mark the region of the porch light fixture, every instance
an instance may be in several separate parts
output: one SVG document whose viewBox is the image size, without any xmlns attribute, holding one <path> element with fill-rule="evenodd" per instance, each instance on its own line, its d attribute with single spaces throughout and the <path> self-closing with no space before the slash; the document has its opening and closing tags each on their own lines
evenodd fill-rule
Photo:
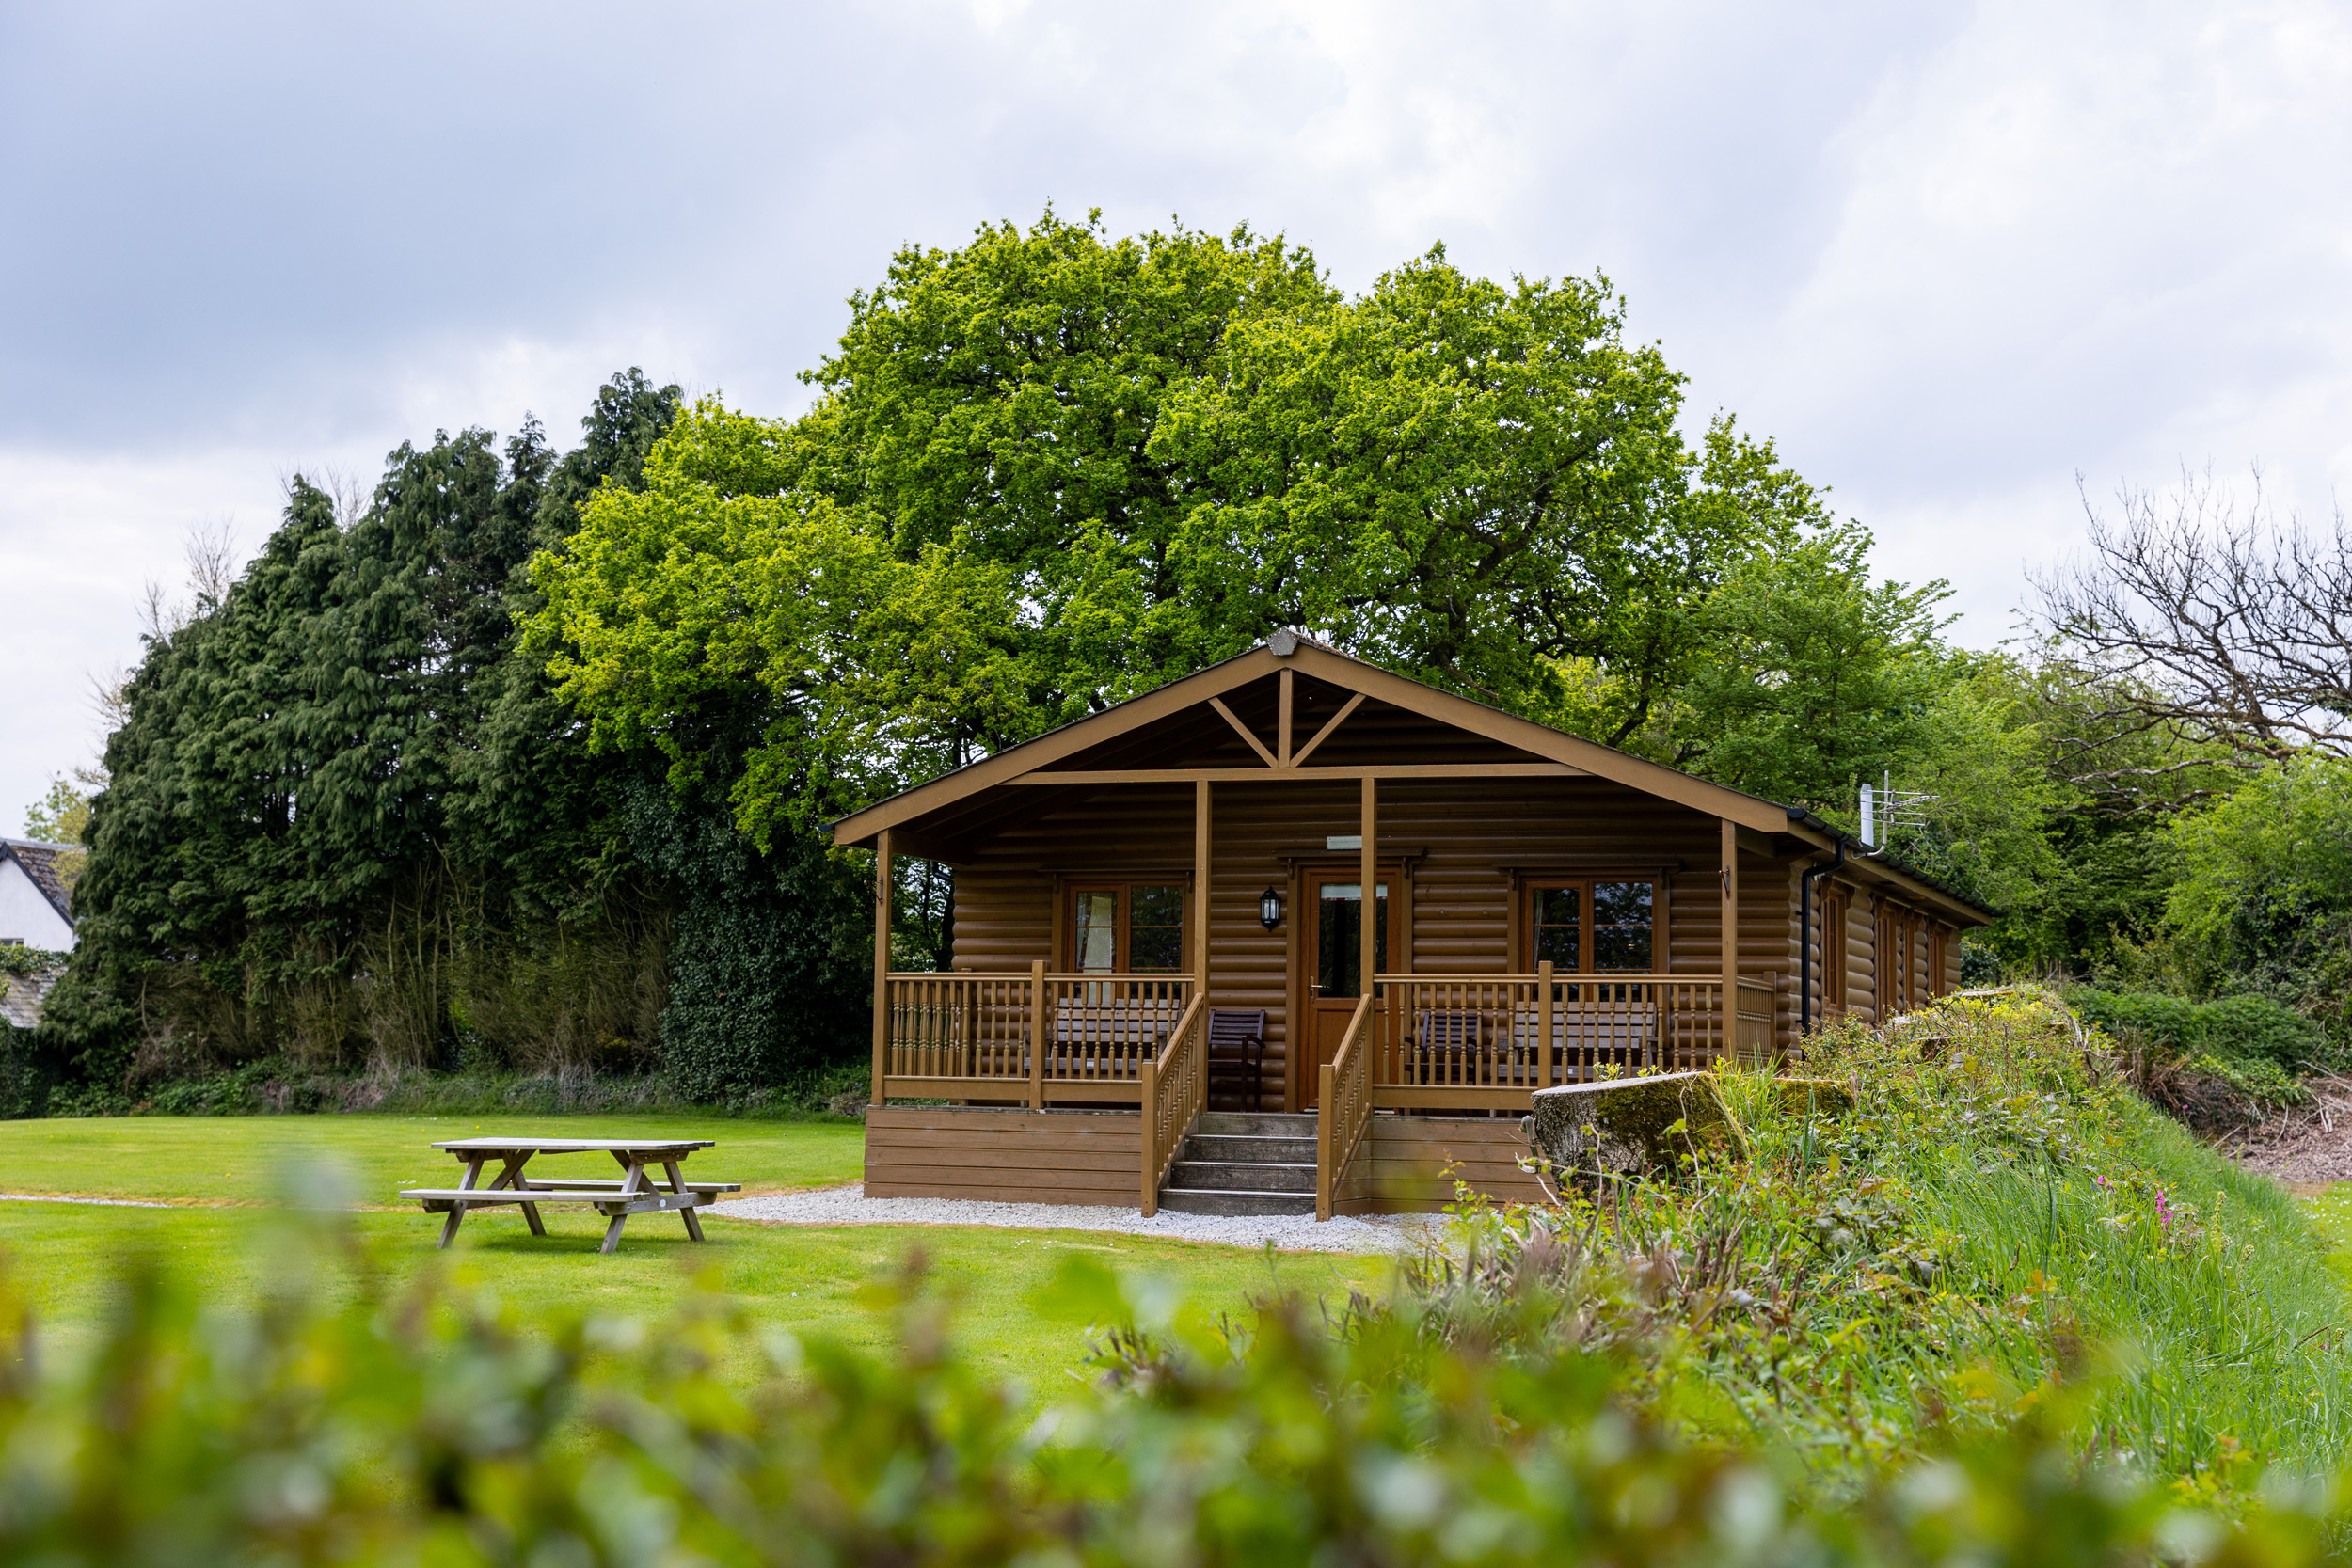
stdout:
<svg viewBox="0 0 2352 1568">
<path fill-rule="evenodd" d="M 1269 932 L 1279 926 L 1281 914 L 1281 903 L 1279 891 L 1270 884 L 1261 895 L 1259 913 L 1263 925 Z"/>
</svg>

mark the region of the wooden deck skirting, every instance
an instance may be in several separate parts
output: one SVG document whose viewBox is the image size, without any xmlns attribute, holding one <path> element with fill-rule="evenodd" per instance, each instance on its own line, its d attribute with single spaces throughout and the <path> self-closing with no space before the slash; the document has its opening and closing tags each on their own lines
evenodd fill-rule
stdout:
<svg viewBox="0 0 2352 1568">
<path fill-rule="evenodd" d="M 1528 1150 L 1516 1119 L 1390 1115 L 1371 1118 L 1367 1159 L 1359 1155 L 1349 1174 L 1353 1191 L 1334 1195 L 1335 1213 L 1436 1212 L 1456 1200 L 1456 1179 L 1498 1203 L 1545 1202 L 1547 1196 L 1537 1180 L 1518 1168 L 1517 1159 Z"/>
<path fill-rule="evenodd" d="M 871 1197 L 926 1196 L 1060 1205 L 1137 1206 L 1136 1180 L 1144 1148 L 1142 1117 L 1137 1112 L 1047 1111 L 966 1107 L 872 1107 L 866 1120 L 865 1193 Z M 1381 1115 L 1371 1117 L 1362 1147 L 1331 1199 L 1333 1213 L 1438 1212 L 1455 1199 L 1456 1178 L 1498 1202 L 1542 1202 L 1542 1187 L 1515 1164 L 1525 1148 L 1516 1119 Z"/>
<path fill-rule="evenodd" d="M 866 1111 L 864 1193 L 870 1197 L 940 1197 L 1048 1204 L 1136 1207 L 1143 1147 L 1141 1116 L 1136 1112 L 1037 1111 L 954 1107 L 876 1107 Z"/>
</svg>

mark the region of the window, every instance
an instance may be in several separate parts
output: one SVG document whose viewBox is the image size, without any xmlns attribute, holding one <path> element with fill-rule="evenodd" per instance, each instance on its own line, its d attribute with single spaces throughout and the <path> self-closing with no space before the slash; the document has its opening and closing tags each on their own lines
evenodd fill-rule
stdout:
<svg viewBox="0 0 2352 1568">
<path fill-rule="evenodd" d="M 1317 889 L 1316 995 L 1322 998 L 1358 997 L 1364 991 L 1361 965 L 1361 882 L 1325 881 Z M 1389 884 L 1382 882 L 1375 884 L 1375 975 L 1389 972 Z"/>
<path fill-rule="evenodd" d="M 1942 996 L 1947 991 L 1947 937 L 1940 926 L 1931 925 L 1928 929 L 1928 990 L 1931 997 Z"/>
<path fill-rule="evenodd" d="M 1528 969 L 1548 961 L 1563 973 L 1655 972 L 1657 892 L 1655 881 L 1597 878 L 1543 881 L 1530 886 Z"/>
<path fill-rule="evenodd" d="M 1177 972 L 1185 966 L 1184 913 L 1185 888 L 1180 884 L 1134 882 L 1080 887 L 1071 890 L 1071 950 L 1073 969 L 1078 972 L 1121 973 Z"/>
<path fill-rule="evenodd" d="M 1555 969 L 1576 974 L 1581 966 L 1582 887 L 1574 885 L 1534 889 L 1534 939 L 1532 949 L 1534 964 L 1550 961 Z"/>
</svg>

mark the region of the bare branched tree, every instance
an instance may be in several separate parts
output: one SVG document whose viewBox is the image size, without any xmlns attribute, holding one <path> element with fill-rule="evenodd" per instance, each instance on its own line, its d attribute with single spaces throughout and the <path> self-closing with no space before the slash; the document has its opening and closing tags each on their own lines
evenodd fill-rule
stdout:
<svg viewBox="0 0 2352 1568">
<path fill-rule="evenodd" d="M 151 641 L 167 641 L 195 621 L 219 608 L 238 574 L 233 521 L 225 517 L 208 524 L 191 525 L 183 541 L 186 597 L 179 598 L 161 580 L 150 578 L 143 585 L 137 611 L 142 630 Z"/>
<path fill-rule="evenodd" d="M 2097 728 L 2168 730 L 2183 740 L 2227 746 L 2250 763 L 2312 748 L 2352 752 L 2352 534 L 2340 509 L 2324 531 L 2275 519 L 2264 500 L 2257 470 L 2251 502 L 2243 509 L 2207 475 L 2187 474 L 2173 496 L 2125 487 L 2117 517 L 2105 516 L 2088 500 L 2088 556 L 2032 578 L 2043 631 L 2073 653 L 2109 707 Z M 2166 766 L 2187 768 L 2201 764 L 2185 759 Z"/>
<path fill-rule="evenodd" d="M 130 684 L 133 673 L 119 661 L 104 674 L 92 673 L 88 677 L 90 707 L 100 722 L 103 733 L 108 735 L 122 727 L 130 719 Z"/>
<path fill-rule="evenodd" d="M 353 471 L 333 466 L 281 470 L 278 476 L 281 491 L 291 499 L 297 480 L 324 493 L 330 499 L 338 526 L 347 533 L 365 515 L 373 499 L 373 487 Z"/>
<path fill-rule="evenodd" d="M 233 522 L 225 516 L 212 523 L 190 527 L 184 544 L 188 588 L 199 613 L 208 612 L 224 602 L 238 572 Z"/>
</svg>

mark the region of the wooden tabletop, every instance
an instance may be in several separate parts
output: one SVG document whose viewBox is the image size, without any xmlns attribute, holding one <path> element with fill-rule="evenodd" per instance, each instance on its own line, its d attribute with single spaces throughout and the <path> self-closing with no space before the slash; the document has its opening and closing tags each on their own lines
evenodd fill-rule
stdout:
<svg viewBox="0 0 2352 1568">
<path fill-rule="evenodd" d="M 432 1145 L 435 1148 L 460 1154 L 482 1153 L 645 1153 L 673 1150 L 681 1151 L 715 1147 L 714 1139 L 642 1137 L 609 1139 L 541 1138 L 498 1136 L 454 1140 Z"/>
</svg>

